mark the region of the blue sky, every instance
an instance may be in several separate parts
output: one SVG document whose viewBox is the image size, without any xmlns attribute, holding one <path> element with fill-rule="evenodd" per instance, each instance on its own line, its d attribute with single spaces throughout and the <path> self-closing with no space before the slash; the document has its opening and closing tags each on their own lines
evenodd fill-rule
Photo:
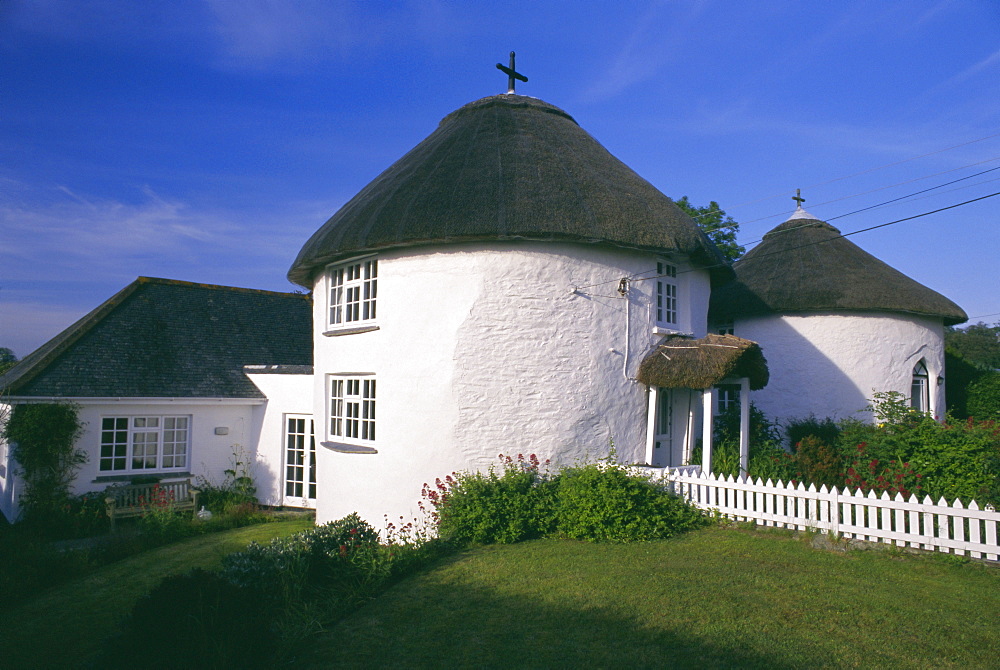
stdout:
<svg viewBox="0 0 1000 670">
<path fill-rule="evenodd" d="M 4 0 L 0 5 L 0 343 L 22 357 L 140 275 L 276 290 L 294 290 L 284 275 L 304 240 L 357 191 L 436 128 L 440 118 L 469 101 L 506 91 L 506 78 L 493 67 L 515 49 L 518 68 L 530 78 L 517 90 L 564 108 L 603 145 L 670 197 L 688 196 L 696 205 L 715 200 L 742 225 L 739 240 L 749 245 L 792 213 L 792 192 L 801 187 L 807 210 L 846 233 L 1000 192 L 1000 168 L 1000 154 L 1000 3 L 995 0 L 794 2 L 671 1 L 667 2 L 521 2 L 190 0 L 135 2 L 131 0 Z M 849 238 L 882 260 L 958 302 L 977 321 L 1000 322 L 1000 195 Z M 924 193 L 850 216 L 844 214 L 932 188 Z"/>
</svg>

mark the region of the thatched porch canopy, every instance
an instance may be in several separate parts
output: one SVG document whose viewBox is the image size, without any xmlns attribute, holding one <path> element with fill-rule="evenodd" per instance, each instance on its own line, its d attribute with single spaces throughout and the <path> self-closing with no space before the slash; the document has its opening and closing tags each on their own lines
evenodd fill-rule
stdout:
<svg viewBox="0 0 1000 670">
<path fill-rule="evenodd" d="M 662 343 L 642 361 L 637 376 L 637 380 L 648 385 L 669 388 L 707 389 L 727 378 L 748 378 L 751 390 L 758 390 L 766 386 L 769 376 L 767 364 L 758 343 L 731 335 L 710 334 L 700 339 L 672 336 Z"/>
</svg>

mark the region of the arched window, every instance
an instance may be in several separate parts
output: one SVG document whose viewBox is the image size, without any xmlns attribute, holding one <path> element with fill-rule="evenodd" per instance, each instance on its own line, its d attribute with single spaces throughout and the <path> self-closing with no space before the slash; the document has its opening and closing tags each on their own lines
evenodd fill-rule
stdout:
<svg viewBox="0 0 1000 670">
<path fill-rule="evenodd" d="M 924 360 L 921 360 L 914 366 L 911 385 L 911 395 L 910 404 L 913 409 L 922 412 L 930 412 L 929 395 L 928 372 Z"/>
</svg>

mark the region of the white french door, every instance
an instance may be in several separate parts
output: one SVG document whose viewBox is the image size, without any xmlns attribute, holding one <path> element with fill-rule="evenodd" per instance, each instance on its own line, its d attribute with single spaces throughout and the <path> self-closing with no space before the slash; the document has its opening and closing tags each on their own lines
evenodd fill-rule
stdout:
<svg viewBox="0 0 1000 670">
<path fill-rule="evenodd" d="M 315 508 L 316 502 L 316 455 L 313 418 L 308 415 L 285 415 L 285 479 L 283 505 L 296 507 Z"/>
</svg>

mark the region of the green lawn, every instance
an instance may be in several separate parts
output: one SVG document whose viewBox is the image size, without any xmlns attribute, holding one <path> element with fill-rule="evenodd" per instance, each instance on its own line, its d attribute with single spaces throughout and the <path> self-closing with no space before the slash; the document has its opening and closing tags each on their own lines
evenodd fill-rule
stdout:
<svg viewBox="0 0 1000 670">
<path fill-rule="evenodd" d="M 253 540 L 265 542 L 273 537 L 289 535 L 312 526 L 312 518 L 303 518 L 250 526 L 230 531 L 208 534 L 149 551 L 107 566 L 79 580 L 56 587 L 36 598 L 0 615 L 0 666 L 14 668 L 55 668 L 76 667 L 84 663 L 96 653 L 102 640 L 116 631 L 121 618 L 128 613 L 136 600 L 155 586 L 163 577 L 198 567 L 210 569 L 218 566 L 225 555 L 240 550 Z"/>
<path fill-rule="evenodd" d="M 946 558 L 866 552 L 843 553 L 813 549 L 806 542 L 780 534 L 713 528 L 665 541 L 624 545 L 544 540 L 515 545 L 486 547 L 466 552 L 434 570 L 404 582 L 324 635 L 312 650 L 312 667 L 729 667 L 810 668 L 815 667 L 1000 668 L 1000 569 Z"/>
</svg>

